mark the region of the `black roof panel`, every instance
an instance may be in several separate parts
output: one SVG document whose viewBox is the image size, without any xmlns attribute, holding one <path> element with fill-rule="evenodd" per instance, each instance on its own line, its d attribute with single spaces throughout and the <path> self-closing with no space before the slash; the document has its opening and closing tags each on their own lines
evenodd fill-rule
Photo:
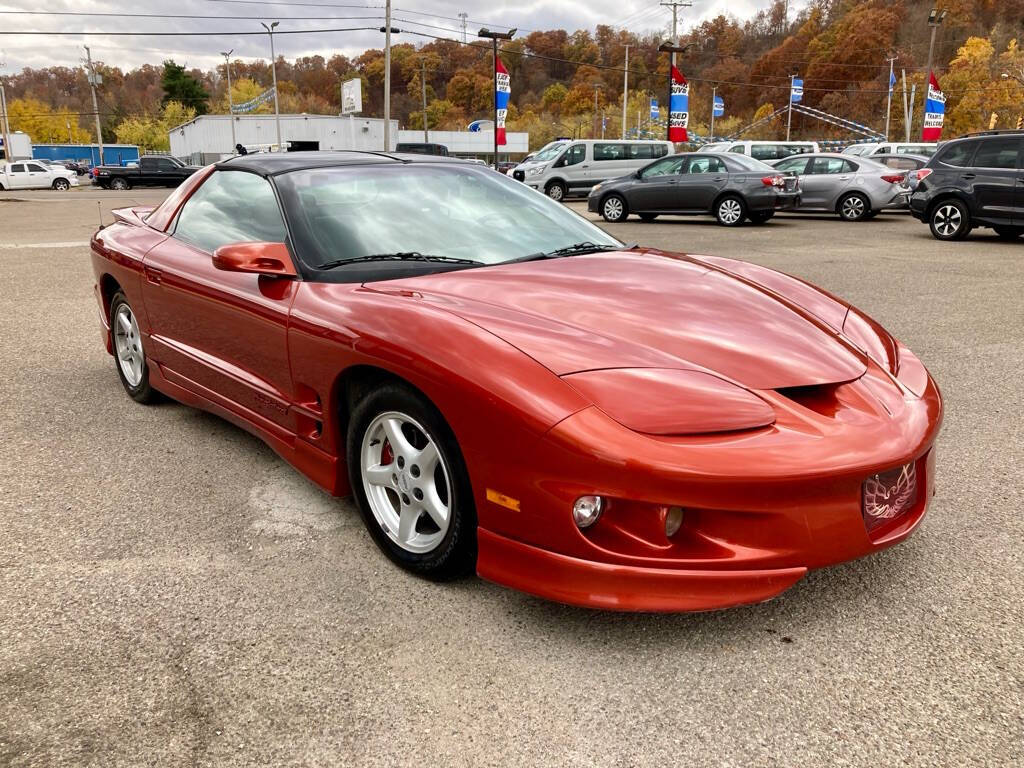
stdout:
<svg viewBox="0 0 1024 768">
<path fill-rule="evenodd" d="M 303 169 L 360 165 L 404 163 L 465 163 L 466 161 L 455 158 L 420 154 L 355 151 L 300 151 L 279 153 L 253 153 L 230 158 L 217 163 L 218 167 L 243 169 L 266 176 Z"/>
</svg>

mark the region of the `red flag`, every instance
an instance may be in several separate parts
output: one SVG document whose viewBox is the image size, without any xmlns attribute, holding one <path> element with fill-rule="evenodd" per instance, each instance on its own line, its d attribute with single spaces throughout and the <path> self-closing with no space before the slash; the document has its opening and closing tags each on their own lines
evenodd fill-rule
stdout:
<svg viewBox="0 0 1024 768">
<path fill-rule="evenodd" d="M 945 97 L 940 89 L 935 74 L 931 71 L 925 105 L 925 114 L 922 132 L 922 140 L 928 142 L 936 142 L 940 139 L 944 121 L 945 103 Z"/>
<path fill-rule="evenodd" d="M 687 80 L 675 66 L 671 66 L 671 87 L 669 101 L 668 139 L 673 142 L 686 142 L 688 138 L 687 130 L 688 124 L 688 96 L 689 86 Z"/>
<path fill-rule="evenodd" d="M 495 126 L 497 145 L 506 145 L 506 134 L 505 125 L 510 94 L 510 77 L 500 58 L 495 57 L 495 107 L 496 114 Z"/>
</svg>

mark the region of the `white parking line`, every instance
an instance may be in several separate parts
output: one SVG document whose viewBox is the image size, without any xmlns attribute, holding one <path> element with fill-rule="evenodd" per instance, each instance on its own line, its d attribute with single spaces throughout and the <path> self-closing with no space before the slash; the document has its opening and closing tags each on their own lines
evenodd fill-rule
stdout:
<svg viewBox="0 0 1024 768">
<path fill-rule="evenodd" d="M 60 242 L 34 243 L 0 243 L 0 249 L 8 250 L 27 249 L 62 248 L 81 247 L 89 247 L 89 241 L 62 241 Z"/>
</svg>

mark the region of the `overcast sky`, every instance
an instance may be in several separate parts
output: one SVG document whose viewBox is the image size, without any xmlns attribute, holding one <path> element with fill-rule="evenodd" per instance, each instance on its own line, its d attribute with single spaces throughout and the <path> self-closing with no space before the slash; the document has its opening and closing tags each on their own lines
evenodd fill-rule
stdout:
<svg viewBox="0 0 1024 768">
<path fill-rule="evenodd" d="M 49 0 L 0 0 L 0 32 L 48 31 L 73 32 L 224 32 L 208 37 L 155 36 L 129 37 L 68 35 L 56 36 L 0 34 L 0 74 L 11 74 L 25 67 L 77 66 L 84 55 L 82 45 L 90 44 L 94 58 L 125 70 L 171 58 L 190 67 L 210 68 L 222 60 L 216 52 L 234 49 L 233 57 L 250 59 L 270 57 L 267 36 L 239 36 L 238 32 L 261 31 L 259 20 L 281 20 L 277 31 L 383 26 L 383 0 L 284 0 L 280 3 L 236 0 Z M 636 32 L 668 29 L 672 13 L 654 0 L 487 0 L 394 0 L 394 26 L 434 35 L 461 38 L 460 12 L 467 11 L 470 38 L 482 25 L 494 28 L 516 27 L 524 33 L 541 28 L 592 29 L 599 23 L 621 26 Z M 313 34 L 275 35 L 276 53 L 290 59 L 304 55 L 357 54 L 370 47 L 382 47 L 382 36 L 377 30 Z M 744 19 L 770 4 L 770 0 L 695 0 L 692 8 L 680 8 L 681 30 L 700 20 L 725 13 Z M 55 12 L 190 14 L 217 18 L 137 18 L 92 16 L 20 15 L 9 11 Z M 422 44 L 431 38 L 404 33 L 395 39 Z"/>
</svg>

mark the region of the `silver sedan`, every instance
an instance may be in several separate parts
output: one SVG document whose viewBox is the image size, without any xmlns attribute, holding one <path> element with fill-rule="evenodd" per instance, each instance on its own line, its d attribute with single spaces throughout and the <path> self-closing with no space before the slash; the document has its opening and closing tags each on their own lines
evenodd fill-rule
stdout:
<svg viewBox="0 0 1024 768">
<path fill-rule="evenodd" d="M 836 212 L 845 221 L 859 221 L 871 218 L 881 210 L 907 207 L 910 192 L 907 172 L 892 169 L 870 159 L 835 153 L 818 153 L 793 156 L 770 163 L 778 170 L 797 174 L 800 178 L 801 196 L 799 210 Z"/>
</svg>

